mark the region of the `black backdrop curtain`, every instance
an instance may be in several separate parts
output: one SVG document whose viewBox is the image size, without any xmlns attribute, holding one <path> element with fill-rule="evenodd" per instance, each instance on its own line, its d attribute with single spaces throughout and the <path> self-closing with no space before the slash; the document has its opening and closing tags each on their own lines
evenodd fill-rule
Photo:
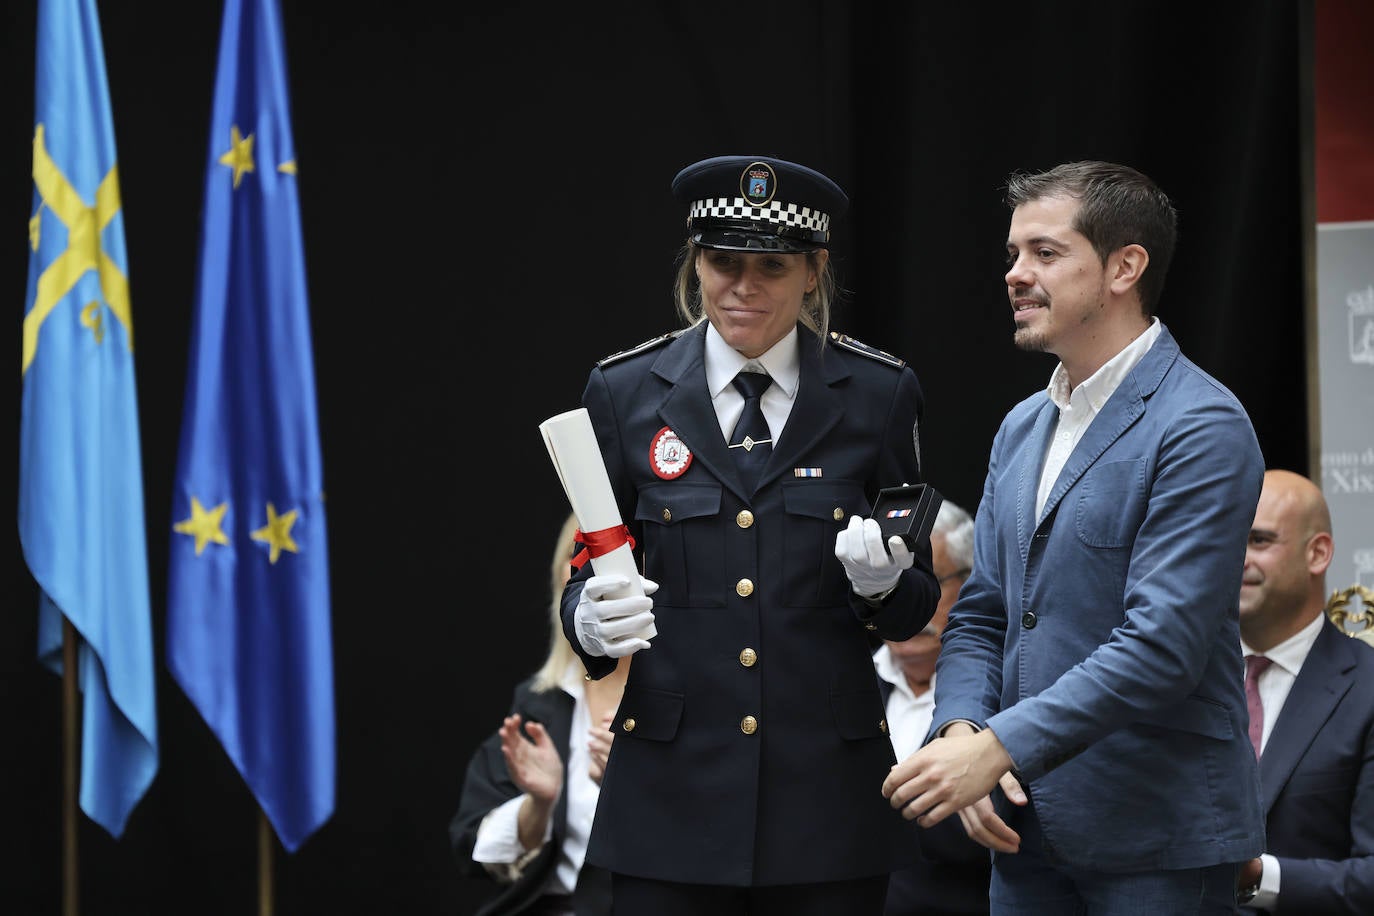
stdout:
<svg viewBox="0 0 1374 916">
<path fill-rule="evenodd" d="M 795 159 L 831 174 L 854 198 L 833 250 L 845 290 L 833 326 L 913 362 L 928 397 L 923 441 L 928 477 L 949 498 L 974 509 L 992 436 L 1006 408 L 1048 381 L 1052 358 L 1013 350 L 1002 278 L 1007 215 L 998 190 L 1008 171 L 1081 158 L 1124 160 L 1158 180 L 1181 210 L 1181 243 L 1159 313 L 1192 358 L 1235 391 L 1251 412 L 1269 465 L 1305 470 L 1298 8 L 1288 3 L 1170 3 L 912 4 L 327 4 L 284 0 L 330 513 L 340 792 L 335 817 L 276 871 L 278 914 L 469 913 L 487 889 L 457 876 L 445 837 L 468 754 L 501 720 L 513 684 L 540 664 L 546 648 L 546 558 L 567 506 L 536 429 L 540 420 L 574 406 L 595 359 L 676 326 L 669 286 L 686 214 L 667 191 L 677 169 L 707 155 L 764 153 Z M 126 4 L 100 2 L 117 137 L 135 322 L 155 640 L 162 655 L 167 547 L 220 4 L 155 0 Z M 81 821 L 83 914 L 244 914 L 255 908 L 255 807 L 240 780 L 184 696 L 159 667 L 161 771 L 119 842 Z M 60 681 L 35 662 L 36 591 L 13 539 L 13 589 L 0 646 L 0 694 L 8 738 L 0 751 L 9 849 L 0 861 L 0 911 L 41 914 L 60 911 Z M 4 107 L 0 209 L 13 231 L 2 259 L 17 343 L 27 259 L 22 227 L 30 214 L 34 3 L 9 0 L 3 30 Z M 13 388 L 10 425 L 18 430 L 19 385 Z M 15 519 L 11 486 L 0 515 Z"/>
</svg>

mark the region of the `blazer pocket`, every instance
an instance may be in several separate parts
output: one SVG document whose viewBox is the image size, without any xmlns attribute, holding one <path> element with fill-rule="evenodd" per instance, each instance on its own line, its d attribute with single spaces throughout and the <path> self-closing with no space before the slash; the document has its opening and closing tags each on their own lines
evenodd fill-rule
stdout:
<svg viewBox="0 0 1374 916">
<path fill-rule="evenodd" d="M 1143 518 L 1145 505 L 1145 458 L 1140 458 L 1099 463 L 1088 470 L 1075 488 L 1078 493 L 1075 515 L 1076 532 L 1083 543 L 1093 548 L 1122 548 L 1131 544 Z"/>
<path fill-rule="evenodd" d="M 859 740 L 873 738 L 887 738 L 884 703 L 876 684 L 871 687 L 832 687 L 829 695 L 838 733 L 844 740 Z"/>
<path fill-rule="evenodd" d="M 1230 740 L 1235 733 L 1227 708 L 1219 702 L 1195 695 L 1184 698 L 1182 702 L 1138 718 L 1137 723 L 1193 733 L 1220 740 Z"/>
<path fill-rule="evenodd" d="M 721 572 L 725 564 L 724 539 L 720 537 L 718 522 L 721 500 L 720 485 L 669 482 L 642 487 L 634 514 L 644 539 L 646 576 L 661 586 L 654 598 L 656 604 L 669 606 L 721 607 L 725 604 Z"/>
<path fill-rule="evenodd" d="M 612 731 L 619 737 L 663 742 L 670 741 L 675 737 L 684 707 L 684 698 L 683 694 L 649 688 L 626 687 L 612 724 Z"/>
</svg>

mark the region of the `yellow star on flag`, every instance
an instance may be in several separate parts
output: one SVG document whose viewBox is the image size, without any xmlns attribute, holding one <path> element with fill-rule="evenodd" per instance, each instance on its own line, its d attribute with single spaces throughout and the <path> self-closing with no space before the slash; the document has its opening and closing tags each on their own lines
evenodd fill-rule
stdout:
<svg viewBox="0 0 1374 916">
<path fill-rule="evenodd" d="M 218 159 L 219 163 L 233 169 L 233 188 L 238 189 L 243 173 L 255 171 L 252 151 L 254 139 L 254 135 L 250 134 L 246 137 L 241 136 L 238 126 L 234 124 L 231 128 L 231 148 Z"/>
<path fill-rule="evenodd" d="M 212 541 L 221 545 L 229 545 L 229 540 L 222 530 L 222 522 L 228 506 L 227 501 L 207 511 L 196 498 L 191 497 L 191 518 L 174 524 L 174 532 L 194 537 L 196 541 L 196 556 L 200 555 L 208 542 Z"/>
<path fill-rule="evenodd" d="M 298 547 L 290 535 L 290 530 L 299 515 L 297 509 L 278 516 L 273 503 L 269 501 L 267 507 L 268 524 L 250 534 L 253 540 L 270 544 L 269 562 L 273 564 L 277 562 L 282 550 L 299 553 Z"/>
</svg>

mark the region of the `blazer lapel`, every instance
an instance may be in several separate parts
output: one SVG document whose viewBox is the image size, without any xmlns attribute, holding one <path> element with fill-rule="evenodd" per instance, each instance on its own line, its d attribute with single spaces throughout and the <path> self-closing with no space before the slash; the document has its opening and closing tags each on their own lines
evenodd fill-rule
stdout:
<svg viewBox="0 0 1374 916">
<path fill-rule="evenodd" d="M 1030 543 L 1039 521 L 1036 510 L 1039 482 L 1050 439 L 1054 432 L 1058 414 L 1057 406 L 1048 397 L 1036 417 L 1032 432 L 1022 447 L 1034 450 L 1019 462 L 1021 469 L 1017 492 L 1017 513 L 1018 543 L 1023 564 L 1028 563 Z"/>
<path fill-rule="evenodd" d="M 682 440 L 697 461 L 701 462 L 712 474 L 746 499 L 735 462 L 729 453 L 707 386 L 704 367 L 704 346 L 706 323 L 702 322 L 683 334 L 666 348 L 651 370 L 669 384 L 657 414 Z"/>
<path fill-rule="evenodd" d="M 800 367 L 798 392 L 783 432 L 776 443 L 759 478 L 758 489 L 770 482 L 786 469 L 801 464 L 800 458 L 828 434 L 838 422 L 843 413 L 843 404 L 833 386 L 850 375 L 839 358 L 822 359 L 822 348 L 814 334 L 803 328 L 799 330 Z M 828 353 L 828 343 L 823 345 Z"/>
<path fill-rule="evenodd" d="M 1141 360 L 1127 375 L 1091 422 L 1062 469 L 1047 499 L 1043 517 L 1048 517 L 1069 490 L 1110 446 L 1120 438 L 1145 412 L 1145 405 L 1179 355 L 1178 345 L 1166 328 L 1161 327 L 1160 335 Z"/>
<path fill-rule="evenodd" d="M 1297 765 L 1352 684 L 1355 660 L 1349 638 L 1325 621 L 1284 703 L 1260 760 L 1262 808 L 1266 817 Z"/>
</svg>

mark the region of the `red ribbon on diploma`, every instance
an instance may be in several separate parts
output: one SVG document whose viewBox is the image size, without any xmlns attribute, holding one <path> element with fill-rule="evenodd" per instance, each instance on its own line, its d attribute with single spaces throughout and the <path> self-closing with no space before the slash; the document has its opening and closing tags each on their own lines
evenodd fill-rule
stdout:
<svg viewBox="0 0 1374 916">
<path fill-rule="evenodd" d="M 574 572 L 581 569 L 589 559 L 606 555 L 617 549 L 622 545 L 628 543 L 632 550 L 635 546 L 635 542 L 626 525 L 622 524 L 613 527 L 585 533 L 578 529 L 574 535 L 574 540 L 583 544 L 583 548 L 572 558 L 571 562 Z"/>
</svg>

